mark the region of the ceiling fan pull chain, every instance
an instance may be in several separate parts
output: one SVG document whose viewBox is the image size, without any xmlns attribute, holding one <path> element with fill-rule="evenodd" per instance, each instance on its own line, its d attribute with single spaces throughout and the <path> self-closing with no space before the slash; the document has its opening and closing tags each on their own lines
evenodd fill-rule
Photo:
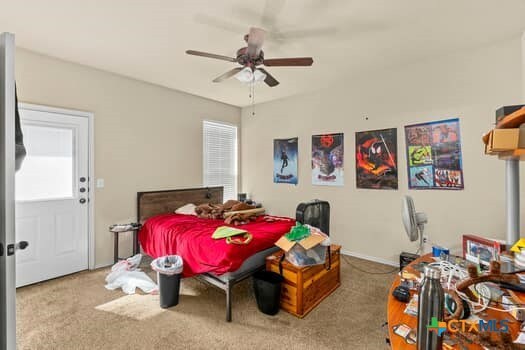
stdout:
<svg viewBox="0 0 525 350">
<path fill-rule="evenodd" d="M 255 80 L 252 80 L 251 84 L 250 82 L 250 92 L 251 102 L 252 112 L 252 116 L 255 116 Z"/>
</svg>

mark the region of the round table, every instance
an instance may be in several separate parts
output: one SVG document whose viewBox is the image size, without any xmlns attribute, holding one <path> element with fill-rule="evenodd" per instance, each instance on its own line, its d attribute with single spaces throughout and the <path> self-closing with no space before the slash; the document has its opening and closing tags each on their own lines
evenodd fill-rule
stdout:
<svg viewBox="0 0 525 350">
<path fill-rule="evenodd" d="M 411 316 L 404 313 L 407 304 L 399 301 L 392 296 L 393 290 L 401 283 L 399 274 L 393 281 L 388 298 L 387 312 L 389 335 L 392 350 L 406 350 L 417 349 L 416 345 L 407 344 L 403 338 L 393 333 L 392 327 L 401 324 L 405 324 L 413 329 L 417 329 L 417 317 Z M 500 312 L 493 310 L 486 310 L 486 319 L 496 319 L 498 320 L 505 319 L 509 320 L 509 327 L 513 341 L 517 337 L 520 331 L 521 322 L 517 321 L 509 314 L 505 312 Z M 420 272 L 412 267 L 422 262 L 435 262 L 432 258 L 431 254 L 426 254 L 410 263 L 404 270 L 419 276 Z M 469 344 L 466 349 L 483 349 L 479 344 Z M 520 298 L 522 303 L 525 303 L 525 294 L 521 293 L 515 293 Z M 457 345 L 452 349 L 461 349 Z M 411 297 L 415 292 L 411 291 Z"/>
</svg>

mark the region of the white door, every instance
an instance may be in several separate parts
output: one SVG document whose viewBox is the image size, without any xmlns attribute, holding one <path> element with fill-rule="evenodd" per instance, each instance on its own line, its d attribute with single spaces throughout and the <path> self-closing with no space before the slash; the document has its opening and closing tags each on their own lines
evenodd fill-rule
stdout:
<svg viewBox="0 0 525 350">
<path fill-rule="evenodd" d="M 88 118 L 41 110 L 20 108 L 22 130 L 27 151 L 27 155 L 23 165 L 16 175 L 16 241 L 27 241 L 30 245 L 24 250 L 18 250 L 16 257 L 16 283 L 18 287 L 88 269 L 88 144 Z"/>
</svg>

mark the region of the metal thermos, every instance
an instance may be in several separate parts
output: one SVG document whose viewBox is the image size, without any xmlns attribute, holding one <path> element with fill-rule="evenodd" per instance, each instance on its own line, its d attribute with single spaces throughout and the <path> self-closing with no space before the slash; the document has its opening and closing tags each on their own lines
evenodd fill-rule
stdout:
<svg viewBox="0 0 525 350">
<path fill-rule="evenodd" d="M 417 350 L 442 350 L 442 335 L 439 337 L 437 329 L 431 331 L 427 326 L 431 324 L 434 317 L 439 321 L 444 321 L 444 291 L 440 282 L 440 277 L 441 273 L 439 269 L 426 266 L 424 273 L 424 278 L 419 292 L 418 303 L 418 316 L 417 339 Z"/>
</svg>

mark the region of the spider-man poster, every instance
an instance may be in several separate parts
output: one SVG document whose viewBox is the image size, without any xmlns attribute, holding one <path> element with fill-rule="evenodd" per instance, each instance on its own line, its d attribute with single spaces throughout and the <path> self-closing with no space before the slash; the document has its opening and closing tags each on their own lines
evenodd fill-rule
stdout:
<svg viewBox="0 0 525 350">
<path fill-rule="evenodd" d="M 312 184 L 317 185 L 342 186 L 344 185 L 344 170 L 343 166 L 344 160 L 344 133 L 337 133 L 333 134 L 316 135 L 312 136 Z"/>
<path fill-rule="evenodd" d="M 397 128 L 379 130 L 356 132 L 356 184 L 357 188 L 368 189 L 398 189 L 397 154 Z"/>
<path fill-rule="evenodd" d="M 274 183 L 281 183 L 298 184 L 298 138 L 292 138 L 288 139 L 274 139 L 274 152 L 273 156 L 274 168 L 273 173 Z"/>
<path fill-rule="evenodd" d="M 459 119 L 452 119 L 421 124 L 405 126 L 409 187 L 411 189 L 464 189 Z"/>
</svg>

